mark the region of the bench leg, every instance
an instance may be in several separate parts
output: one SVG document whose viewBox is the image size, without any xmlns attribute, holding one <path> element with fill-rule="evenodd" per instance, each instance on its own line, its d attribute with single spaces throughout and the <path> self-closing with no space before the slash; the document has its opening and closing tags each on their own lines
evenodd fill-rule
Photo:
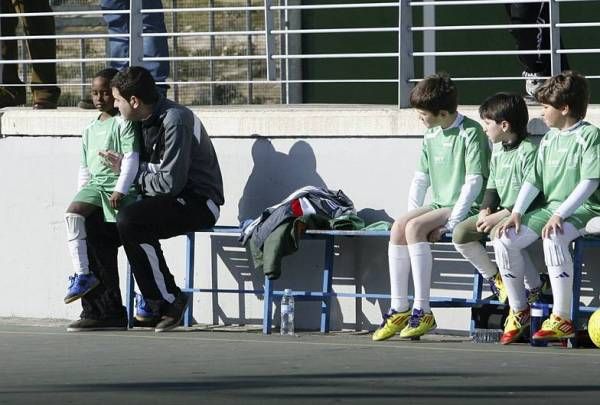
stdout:
<svg viewBox="0 0 600 405">
<path fill-rule="evenodd" d="M 328 333 L 330 329 L 330 306 L 332 286 L 333 263 L 334 257 L 334 237 L 333 236 L 325 238 L 325 260 L 323 273 L 322 288 L 323 297 L 321 303 L 321 314 L 320 333 Z"/>
<path fill-rule="evenodd" d="M 184 284 L 186 289 L 194 289 L 194 271 L 195 249 L 195 235 L 193 232 L 186 235 L 186 270 Z M 188 327 L 192 326 L 193 320 L 193 292 L 191 292 L 192 297 L 190 297 L 188 306 L 184 314 L 184 326 Z"/>
<path fill-rule="evenodd" d="M 265 277 L 264 286 L 263 309 L 263 334 L 271 334 L 272 322 L 272 309 L 273 295 L 272 297 L 273 290 L 273 286 L 271 280 Z"/>
<path fill-rule="evenodd" d="M 134 304 L 134 298 L 135 294 L 134 291 L 135 283 L 132 271 L 129 263 L 127 264 L 126 287 L 126 307 L 128 323 L 128 328 L 133 328 Z"/>
</svg>

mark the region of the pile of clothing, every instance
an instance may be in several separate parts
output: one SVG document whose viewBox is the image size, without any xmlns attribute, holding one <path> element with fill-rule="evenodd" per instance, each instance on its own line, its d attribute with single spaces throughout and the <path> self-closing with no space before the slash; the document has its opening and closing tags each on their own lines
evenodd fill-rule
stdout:
<svg viewBox="0 0 600 405">
<path fill-rule="evenodd" d="M 365 225 L 356 215 L 353 202 L 340 190 L 332 190 L 310 186 L 306 186 L 294 192 L 279 204 L 268 208 L 257 218 L 252 221 L 247 221 L 243 227 L 240 240 L 251 252 L 255 268 L 262 269 L 265 275 L 270 279 L 278 279 L 281 274 L 281 262 L 283 257 L 296 251 L 302 233 L 307 229 L 332 229 L 337 221 L 358 230 Z"/>
</svg>

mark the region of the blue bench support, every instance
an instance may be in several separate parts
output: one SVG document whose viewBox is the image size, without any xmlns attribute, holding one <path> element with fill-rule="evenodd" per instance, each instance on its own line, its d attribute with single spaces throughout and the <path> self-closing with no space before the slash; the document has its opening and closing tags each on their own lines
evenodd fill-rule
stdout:
<svg viewBox="0 0 600 405">
<path fill-rule="evenodd" d="M 320 333 L 328 333 L 330 329 L 330 318 L 331 298 L 336 297 L 382 299 L 390 299 L 390 294 L 336 293 L 332 289 L 334 264 L 334 243 L 336 237 L 382 237 L 389 238 L 389 231 L 349 231 L 327 230 L 307 230 L 304 239 L 320 240 L 324 241 L 324 261 L 321 291 L 292 291 L 296 301 L 320 301 L 321 305 L 320 328 Z M 216 288 L 194 288 L 194 278 L 195 234 L 191 233 L 186 236 L 186 267 L 184 287 L 183 291 L 191 293 L 198 292 L 246 294 L 263 295 L 263 317 L 262 330 L 264 334 L 271 334 L 273 313 L 272 307 L 274 299 L 283 296 L 283 290 L 275 290 L 273 281 L 265 277 L 263 290 L 222 289 Z M 597 308 L 581 306 L 579 302 L 580 298 L 583 252 L 585 248 L 600 246 L 600 237 L 582 237 L 574 241 L 573 248 L 574 275 L 573 284 L 573 302 L 571 310 L 571 318 L 575 322 L 579 319 L 582 312 L 594 312 Z M 497 301 L 489 300 L 482 300 L 483 278 L 474 268 L 472 298 L 438 297 L 431 297 L 431 306 L 437 308 L 467 308 L 483 304 L 501 304 Z M 127 308 L 130 328 L 133 322 L 133 311 L 134 281 L 128 266 L 127 293 Z M 236 227 L 215 227 L 204 232 L 219 235 L 239 235 L 240 229 Z M 191 326 L 193 321 L 193 303 L 191 302 L 184 316 L 184 326 Z M 441 242 L 451 242 L 447 234 Z"/>
</svg>

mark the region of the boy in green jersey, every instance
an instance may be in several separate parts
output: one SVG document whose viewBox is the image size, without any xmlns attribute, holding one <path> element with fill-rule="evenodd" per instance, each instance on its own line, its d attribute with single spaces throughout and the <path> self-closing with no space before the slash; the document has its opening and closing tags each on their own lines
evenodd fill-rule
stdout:
<svg viewBox="0 0 600 405">
<path fill-rule="evenodd" d="M 487 139 L 480 125 L 457 112 L 457 89 L 449 77 L 445 75 L 432 75 L 419 82 L 411 92 L 410 101 L 426 128 L 419 165 L 409 189 L 408 212 L 395 221 L 391 232 L 388 254 L 392 302 L 389 312 L 384 314 L 382 323 L 372 337 L 376 341 L 388 339 L 400 331 L 401 337 L 418 337 L 435 328 L 436 324 L 429 303 L 432 263 L 430 244 L 439 240 L 446 232 L 452 232 L 455 226 L 475 211 L 476 201 L 480 201 L 482 187 L 488 175 L 489 147 Z M 412 267 L 415 294 L 412 312 L 408 300 L 408 282 Z M 432 193 L 432 203 L 424 207 L 425 194 L 430 185 Z"/>
<path fill-rule="evenodd" d="M 503 304 L 507 297 L 501 276 L 495 264 L 491 260 L 480 241 L 488 235 L 493 239 L 497 236 L 497 229 L 509 216 L 521 186 L 534 164 L 537 147 L 527 139 L 528 110 L 524 99 L 517 94 L 499 93 L 487 98 L 478 110 L 484 123 L 485 132 L 494 146 L 490 163 L 490 172 L 482 204 L 478 215 L 474 215 L 457 225 L 453 233 L 453 242 L 457 251 L 470 262 L 488 282 L 492 291 Z M 525 278 L 529 301 L 534 302 L 541 292 L 541 280 L 526 251 L 522 251 L 527 264 Z"/>
<path fill-rule="evenodd" d="M 121 118 L 115 108 L 110 83 L 111 79 L 118 73 L 116 69 L 106 69 L 97 73 L 93 79 L 91 93 L 94 104 L 101 114 L 85 128 L 82 137 L 82 153 L 79 173 L 78 192 L 69 206 L 65 215 L 68 243 L 75 271 L 74 276 L 69 277 L 70 281 L 64 301 L 70 303 L 83 296 L 97 286 L 100 282 L 89 270 L 86 240 L 85 219 L 97 210 L 103 210 L 105 221 L 116 222 L 116 209 L 134 201 L 136 197 L 132 184 L 137 173 L 139 158 L 136 134 L 132 123 Z M 103 156 L 109 150 L 123 154 L 119 175 L 115 173 L 111 167 L 104 161 Z"/>
<path fill-rule="evenodd" d="M 550 129 L 540 143 L 535 164 L 520 191 L 509 219 L 499 230 L 500 238 L 496 239 L 494 245 L 497 263 L 507 290 L 511 310 L 507 323 L 513 324 L 513 328 L 505 331 L 501 343 L 510 343 L 512 335 L 521 334 L 529 327 L 529 306 L 526 299 L 523 284 L 524 263 L 520 252 L 541 236 L 543 240 L 544 254 L 553 293 L 553 306 L 552 313 L 539 330 L 531 337 L 535 340 L 556 340 L 574 336 L 574 327 L 570 315 L 572 301 L 573 265 L 569 249 L 571 241 L 582 235 L 586 224 L 591 218 L 600 215 L 600 192 L 598 188 L 600 176 L 600 131 L 594 126 L 584 121 L 589 99 L 589 91 L 586 79 L 578 73 L 566 71 L 546 81 L 535 95 L 542 106 L 543 120 Z M 533 200 L 541 192 L 544 198 L 542 207 L 524 214 Z"/>
</svg>

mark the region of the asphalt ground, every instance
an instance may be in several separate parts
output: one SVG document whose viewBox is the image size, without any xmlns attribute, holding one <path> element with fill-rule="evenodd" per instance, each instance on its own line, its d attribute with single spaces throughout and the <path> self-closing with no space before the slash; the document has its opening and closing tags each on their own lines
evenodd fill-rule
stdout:
<svg viewBox="0 0 600 405">
<path fill-rule="evenodd" d="M 258 332 L 242 328 L 207 328 L 179 329 L 159 335 L 148 329 L 135 329 L 124 332 L 92 332 L 66 333 L 64 323 L 0 320 L 0 404 L 175 404 L 179 403 L 234 404 L 335 404 L 339 403 L 374 404 L 596 404 L 600 404 L 600 349 L 537 348 L 524 344 L 506 346 L 472 343 L 467 338 L 434 335 L 415 341 L 392 340 L 374 343 L 368 334 L 334 333 L 327 335 L 300 333 L 296 337 L 264 336 Z"/>
</svg>

